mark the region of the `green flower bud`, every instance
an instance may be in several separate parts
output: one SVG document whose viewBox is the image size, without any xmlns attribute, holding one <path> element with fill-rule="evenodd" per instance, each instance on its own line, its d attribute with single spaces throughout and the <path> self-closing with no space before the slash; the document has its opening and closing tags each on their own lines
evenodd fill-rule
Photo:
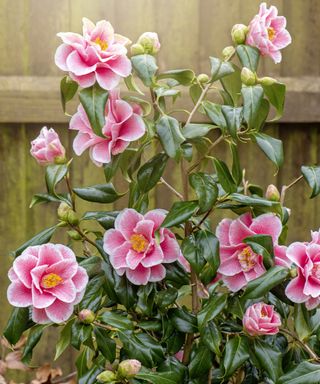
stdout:
<svg viewBox="0 0 320 384">
<path fill-rule="evenodd" d="M 199 74 L 197 77 L 197 80 L 201 83 L 207 83 L 209 80 L 209 76 L 207 74 L 201 73 L 203 74 Z"/>
<path fill-rule="evenodd" d="M 268 200 L 277 202 L 280 201 L 280 195 L 279 191 L 275 185 L 271 184 L 267 187 L 266 193 L 266 197 Z"/>
<path fill-rule="evenodd" d="M 296 277 L 298 273 L 297 274 L 297 270 L 294 266 L 294 268 L 291 268 L 289 273 L 291 278 L 295 278 Z"/>
<path fill-rule="evenodd" d="M 152 55 L 155 55 L 159 50 L 161 45 L 160 44 L 159 39 L 157 33 L 153 32 L 144 32 L 139 38 L 137 42 L 139 44 L 143 47 L 145 53 Z"/>
<path fill-rule="evenodd" d="M 140 44 L 133 44 L 131 47 L 131 55 L 134 56 L 138 55 L 146 53 L 145 52 L 143 46 Z"/>
<path fill-rule="evenodd" d="M 116 376 L 114 372 L 106 370 L 106 371 L 101 372 L 97 377 L 97 381 L 101 383 L 111 383 L 116 381 Z"/>
<path fill-rule="evenodd" d="M 232 46 L 229 46 L 225 47 L 222 51 L 222 56 L 224 61 L 228 61 L 232 58 L 235 53 L 236 52 L 234 47 Z"/>
<path fill-rule="evenodd" d="M 251 86 L 256 84 L 257 82 L 256 74 L 249 69 L 245 67 L 244 67 L 241 72 L 241 79 L 242 83 L 248 86 Z"/>
<path fill-rule="evenodd" d="M 129 379 L 134 377 L 140 370 L 141 368 L 141 364 L 138 360 L 132 359 L 127 359 L 129 360 L 124 360 L 119 364 L 118 369 L 118 374 L 119 378 Z"/>
<path fill-rule="evenodd" d="M 235 44 L 244 44 L 246 39 L 246 36 L 248 32 L 248 28 L 246 25 L 242 24 L 237 24 L 232 27 L 231 35 L 232 39 Z"/>
<path fill-rule="evenodd" d="M 270 86 L 278 82 L 277 81 L 277 80 L 271 77 L 261 77 L 263 78 L 259 78 L 258 81 L 261 85 L 268 86 Z"/>
<path fill-rule="evenodd" d="M 63 221 L 67 221 L 68 219 L 68 214 L 70 210 L 72 210 L 71 208 L 67 203 L 63 202 L 59 205 L 57 212 L 58 218 Z"/>
<path fill-rule="evenodd" d="M 54 159 L 54 163 L 59 165 L 60 164 L 66 164 L 67 162 L 67 158 L 64 156 L 56 156 Z"/>
<path fill-rule="evenodd" d="M 80 322 L 86 324 L 90 324 L 95 320 L 95 316 L 94 312 L 89 309 L 84 309 L 80 311 L 78 315 L 78 318 Z"/>
<path fill-rule="evenodd" d="M 72 210 L 71 209 L 68 213 L 67 220 L 69 224 L 73 225 L 77 225 L 79 224 L 79 220 L 77 216 L 76 212 L 75 212 Z"/>
<path fill-rule="evenodd" d="M 68 236 L 72 239 L 77 241 L 82 239 L 81 235 L 75 230 L 71 230 L 67 232 Z"/>
</svg>

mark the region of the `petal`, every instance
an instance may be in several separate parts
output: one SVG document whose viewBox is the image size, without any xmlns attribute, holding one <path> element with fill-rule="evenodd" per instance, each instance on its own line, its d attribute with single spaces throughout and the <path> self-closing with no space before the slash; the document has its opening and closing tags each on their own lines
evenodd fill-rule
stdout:
<svg viewBox="0 0 320 384">
<path fill-rule="evenodd" d="M 95 144 L 92 148 L 92 150 L 91 155 L 94 160 L 101 163 L 109 163 L 111 160 L 111 141 L 107 139 Z"/>
<path fill-rule="evenodd" d="M 10 304 L 16 307 L 27 307 L 31 305 L 32 305 L 32 298 L 31 289 L 27 288 L 26 286 L 19 281 L 13 281 L 9 286 L 7 292 L 7 297 Z"/>
<path fill-rule="evenodd" d="M 301 268 L 305 268 L 304 267 L 308 261 L 308 257 L 306 251 L 306 246 L 304 243 L 296 242 L 290 245 L 287 249 L 287 250 L 286 254 L 288 258 L 298 266 Z"/>
<path fill-rule="evenodd" d="M 38 259 L 36 257 L 29 255 L 24 254 L 16 258 L 13 264 L 13 268 L 12 268 L 15 273 L 17 277 L 26 287 L 31 288 L 32 282 L 31 270 L 37 265 L 37 263 Z"/>
<path fill-rule="evenodd" d="M 226 260 L 220 264 L 218 271 L 224 275 L 229 276 L 233 276 L 243 271 L 242 270 L 242 269 L 238 259 L 236 255 L 235 257 L 232 257 L 227 260 Z"/>
<path fill-rule="evenodd" d="M 156 265 L 158 265 L 162 263 L 164 258 L 164 255 L 160 246 L 156 245 L 155 244 L 153 251 L 148 254 L 141 260 L 141 264 L 145 267 L 152 267 Z"/>
<path fill-rule="evenodd" d="M 301 275 L 297 275 L 299 276 L 290 281 L 286 288 L 285 293 L 288 298 L 292 301 L 296 303 L 301 303 L 305 302 L 308 298 L 308 296 L 303 293 L 305 282 L 304 278 Z"/>
<path fill-rule="evenodd" d="M 64 259 L 68 259 L 71 260 L 76 261 L 76 257 L 73 251 L 68 247 L 62 244 L 55 244 L 55 248 L 57 249 Z"/>
<path fill-rule="evenodd" d="M 125 242 L 113 252 L 111 253 L 109 258 L 113 268 L 117 269 L 121 268 L 125 268 L 128 266 L 127 263 L 127 256 L 129 252 L 131 249 L 131 245 L 129 242 Z"/>
<path fill-rule="evenodd" d="M 40 283 L 42 278 L 45 273 L 48 266 L 48 265 L 45 264 L 34 268 L 31 272 L 33 285 L 38 289 L 41 290 Z"/>
<path fill-rule="evenodd" d="M 311 297 L 315 298 L 320 296 L 320 284 L 311 277 L 309 277 L 304 286 L 303 293 L 308 296 L 310 295 Z"/>
<path fill-rule="evenodd" d="M 73 304 L 68 303 L 64 303 L 58 300 L 57 300 L 51 305 L 45 309 L 47 315 L 50 320 L 55 323 L 61 323 L 68 320 L 72 314 L 73 312 L 73 308 L 74 308 Z"/>
<path fill-rule="evenodd" d="M 54 287 L 44 291 L 46 291 L 57 298 L 58 299 L 66 303 L 73 303 L 76 297 L 76 289 L 72 281 L 73 280 L 68 280 Z"/>
<path fill-rule="evenodd" d="M 166 275 L 166 270 L 164 266 L 160 264 L 161 265 L 157 265 L 150 268 L 151 272 L 149 280 L 151 282 L 155 282 L 160 281 L 164 279 Z"/>
<path fill-rule="evenodd" d="M 222 245 L 230 245 L 229 235 L 230 227 L 232 220 L 230 219 L 223 219 L 218 225 L 217 229 L 216 230 L 216 235 L 219 240 L 221 246 Z"/>
<path fill-rule="evenodd" d="M 118 139 L 121 139 L 127 141 L 134 141 L 140 138 L 144 135 L 146 130 L 145 125 L 141 116 L 135 114 L 122 124 L 119 133 Z"/>
<path fill-rule="evenodd" d="M 134 233 L 143 235 L 149 242 L 153 241 L 154 225 L 153 221 L 144 219 L 140 221 L 139 221 L 135 227 L 134 229 Z"/>
<path fill-rule="evenodd" d="M 38 266 L 41 266 L 45 264 L 50 265 L 58 262 L 62 260 L 63 260 L 63 258 L 59 251 L 56 247 L 55 244 L 48 243 L 43 245 L 39 248 L 39 253 Z"/>
<path fill-rule="evenodd" d="M 130 249 L 127 254 L 126 257 L 126 261 L 127 267 L 128 267 L 133 270 L 136 269 L 141 262 L 145 257 L 145 254 L 136 252 L 134 250 Z"/>
<path fill-rule="evenodd" d="M 162 209 L 155 209 L 148 212 L 144 215 L 144 217 L 146 220 L 150 220 L 154 222 L 154 229 L 157 230 L 161 225 L 165 218 L 167 211 L 166 211 Z"/>
<path fill-rule="evenodd" d="M 119 99 L 115 99 L 112 104 L 113 108 L 112 107 L 112 112 L 114 116 L 116 122 L 121 123 L 122 123 L 130 118 L 133 114 L 133 110 L 129 103 L 123 100 Z"/>
<path fill-rule="evenodd" d="M 113 72 L 111 69 L 103 67 L 98 67 L 95 72 L 97 81 L 101 87 L 107 90 L 110 90 L 118 86 L 120 80 L 120 76 Z"/>
<path fill-rule="evenodd" d="M 12 267 L 11 267 L 8 272 L 8 277 L 10 280 L 12 282 L 16 280 L 19 280 L 18 276 L 17 276 Z"/>
<path fill-rule="evenodd" d="M 104 251 L 108 254 L 111 254 L 115 252 L 116 248 L 120 247 L 126 240 L 123 236 L 120 231 L 113 229 L 109 229 L 111 230 L 106 231 L 104 235 L 103 244 Z"/>
<path fill-rule="evenodd" d="M 86 63 L 78 53 L 78 52 L 74 50 L 73 52 L 69 54 L 66 61 L 68 68 L 71 72 L 77 76 L 81 76 L 89 74 L 95 71 L 96 67 L 96 63 L 90 66 Z"/>
<path fill-rule="evenodd" d="M 222 279 L 225 284 L 232 292 L 236 292 L 246 286 L 247 282 L 245 278 L 243 273 L 240 273 L 231 277 L 226 276 L 222 276 Z"/>
<path fill-rule="evenodd" d="M 35 323 L 40 324 L 46 324 L 51 322 L 51 321 L 48 317 L 46 313 L 45 309 L 42 309 L 32 308 L 32 319 Z"/>
<path fill-rule="evenodd" d="M 235 219 L 237 220 L 233 220 L 230 226 L 229 236 L 231 245 L 232 244 L 238 244 L 242 243 L 244 238 L 251 236 L 253 236 L 255 233 L 243 223 L 240 219 Z"/>
<path fill-rule="evenodd" d="M 160 245 L 161 248 L 164 256 L 163 261 L 165 263 L 170 263 L 175 261 L 179 258 L 179 254 L 181 253 L 180 247 L 176 239 L 172 238 L 167 235 L 165 235 L 163 240 Z"/>
<path fill-rule="evenodd" d="M 49 293 L 45 292 L 41 292 L 34 286 L 32 286 L 32 305 L 35 307 L 40 309 L 45 308 L 51 305 L 56 299 L 54 296 Z"/>
<path fill-rule="evenodd" d="M 290 33 L 285 29 L 281 30 L 276 36 L 276 37 L 272 43 L 279 49 L 282 49 L 286 47 L 290 44 L 291 44 L 292 40 Z"/>
<path fill-rule="evenodd" d="M 92 86 L 94 85 L 96 80 L 96 76 L 94 72 L 82 76 L 78 76 L 71 72 L 69 72 L 69 76 L 75 81 L 83 88 L 87 88 Z"/>
<path fill-rule="evenodd" d="M 287 247 L 285 246 L 276 245 L 274 248 L 275 261 L 275 265 L 279 265 L 290 269 L 292 262 L 286 255 Z"/>
<path fill-rule="evenodd" d="M 70 46 L 66 44 L 61 44 L 57 49 L 56 51 L 54 61 L 55 59 L 55 63 L 61 70 L 66 71 L 68 71 L 69 70 L 66 62 L 68 57 L 73 50 L 74 49 Z"/>
<path fill-rule="evenodd" d="M 126 55 L 121 55 L 114 59 L 107 62 L 108 66 L 112 69 L 113 72 L 122 77 L 126 77 L 129 76 L 132 70 L 131 62 Z"/>
<path fill-rule="evenodd" d="M 120 212 L 115 221 L 115 229 L 119 230 L 122 234 L 127 240 L 130 240 L 131 235 L 134 233 L 134 229 L 139 221 L 143 220 L 143 216 L 139 213 L 133 209 L 129 208 L 125 209 L 121 212 Z"/>
<path fill-rule="evenodd" d="M 73 277 L 76 273 L 78 269 L 78 265 L 76 261 L 71 259 L 60 260 L 59 262 L 54 264 L 47 268 L 46 273 L 47 274 L 53 273 L 58 275 L 59 276 L 65 281 Z"/>
<path fill-rule="evenodd" d="M 151 271 L 150 268 L 146 268 L 144 267 L 140 264 L 137 268 L 133 270 L 131 269 L 127 269 L 126 271 L 126 275 L 129 281 L 136 285 L 145 285 L 147 284 L 149 280 L 151 275 Z"/>
<path fill-rule="evenodd" d="M 250 229 L 257 234 L 262 234 L 269 235 L 271 236 L 274 243 L 278 243 L 277 242 L 282 230 L 282 226 L 281 221 L 276 215 L 267 213 L 259 216 L 254 219 L 252 225 L 251 223 Z"/>
<path fill-rule="evenodd" d="M 89 280 L 87 272 L 83 267 L 79 266 L 78 265 L 78 270 L 76 274 L 72 277 L 72 281 L 75 286 L 77 292 L 81 292 L 81 291 L 85 290 Z"/>
</svg>

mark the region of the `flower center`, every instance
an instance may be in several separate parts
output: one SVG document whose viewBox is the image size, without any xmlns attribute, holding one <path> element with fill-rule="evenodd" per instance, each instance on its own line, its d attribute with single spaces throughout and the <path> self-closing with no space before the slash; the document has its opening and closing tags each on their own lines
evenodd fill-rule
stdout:
<svg viewBox="0 0 320 384">
<path fill-rule="evenodd" d="M 320 264 L 315 264 L 312 269 L 312 272 L 311 272 L 314 277 L 320 280 Z"/>
<path fill-rule="evenodd" d="M 98 37 L 93 41 L 100 46 L 101 50 L 105 51 L 105 49 L 106 51 L 108 47 L 108 43 L 105 41 L 100 39 L 100 37 Z"/>
<path fill-rule="evenodd" d="M 268 315 L 268 314 L 265 308 L 262 308 L 261 311 L 261 317 L 267 317 Z"/>
<path fill-rule="evenodd" d="M 41 286 L 44 288 L 51 288 L 55 287 L 63 282 L 63 279 L 58 275 L 54 273 L 51 273 L 44 276 L 41 281 Z"/>
<path fill-rule="evenodd" d="M 130 240 L 132 247 L 133 250 L 140 253 L 145 251 L 146 250 L 148 246 L 148 242 L 144 236 L 140 234 L 135 234 L 130 237 Z"/>
<path fill-rule="evenodd" d="M 256 264 L 256 255 L 249 246 L 245 248 L 238 254 L 238 259 L 240 264 L 243 271 L 246 272 L 250 271 Z"/>
<path fill-rule="evenodd" d="M 275 37 L 276 33 L 274 28 L 270 27 L 267 29 L 268 33 L 268 37 L 270 41 L 273 41 Z"/>
</svg>

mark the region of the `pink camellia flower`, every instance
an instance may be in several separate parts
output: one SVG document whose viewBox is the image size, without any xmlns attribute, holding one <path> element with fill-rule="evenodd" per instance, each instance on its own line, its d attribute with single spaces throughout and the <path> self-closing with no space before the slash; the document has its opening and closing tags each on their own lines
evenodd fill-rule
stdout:
<svg viewBox="0 0 320 384">
<path fill-rule="evenodd" d="M 120 35 L 115 34 L 112 25 L 106 20 L 98 21 L 96 25 L 86 18 L 83 18 L 83 35 L 70 32 L 56 34 L 64 41 L 57 49 L 55 56 L 55 63 L 61 70 L 69 72 L 70 77 L 78 83 L 81 87 L 86 88 L 91 86 L 97 81 L 102 88 L 109 90 L 115 88 L 122 77 L 127 77 L 131 72 L 131 61 L 126 57 L 127 52 L 126 45 L 130 43 L 130 40 Z"/>
<path fill-rule="evenodd" d="M 70 129 L 79 131 L 73 143 L 73 149 L 77 155 L 81 155 L 86 149 L 90 148 L 90 157 L 96 165 L 100 166 L 104 163 L 110 163 L 112 155 L 116 155 L 123 152 L 131 142 L 140 138 L 145 134 L 145 125 L 141 116 L 140 117 L 141 110 L 135 106 L 132 107 L 129 103 L 120 99 L 118 90 L 112 90 L 109 94 L 105 112 L 105 124 L 102 130 L 103 137 L 96 135 L 92 129 L 84 109 L 80 103 L 77 113 L 72 116 L 69 127 Z"/>
<path fill-rule="evenodd" d="M 35 323 L 46 323 L 50 322 L 59 323 L 63 322 L 69 319 L 73 312 L 74 305 L 80 302 L 84 294 L 86 286 L 88 282 L 88 275 L 84 268 L 80 267 L 72 250 L 64 245 L 47 243 L 43 245 L 29 247 L 14 261 L 13 266 L 9 271 L 9 278 L 11 281 L 7 294 L 9 303 L 16 307 L 32 307 L 32 318 Z"/>
<path fill-rule="evenodd" d="M 48 129 L 47 127 L 43 127 L 40 132 L 39 136 L 31 142 L 31 147 L 30 151 L 31 155 L 35 158 L 40 165 L 49 165 L 55 163 L 63 162 L 65 159 L 65 149 L 60 141 L 59 135 L 55 132 L 53 128 Z"/>
<path fill-rule="evenodd" d="M 259 49 L 260 53 L 263 55 L 269 56 L 277 63 L 281 62 L 282 56 L 280 50 L 291 44 L 291 37 L 289 33 L 286 29 L 286 18 L 283 16 L 278 16 L 278 11 L 276 7 L 272 5 L 268 10 L 266 3 L 262 3 L 260 6 L 259 12 L 249 24 L 249 29 L 246 40 L 246 44 L 253 46 Z"/>
<path fill-rule="evenodd" d="M 280 265 L 284 265 L 285 256 L 283 254 L 283 249 L 277 245 L 277 242 L 282 230 L 282 225 L 280 219 L 275 215 L 271 213 L 264 214 L 253 219 L 250 213 L 246 213 L 234 220 L 228 219 L 224 219 L 219 223 L 216 233 L 220 243 L 220 265 L 218 271 L 221 275 L 221 278 L 231 291 L 235 292 L 246 286 L 248 282 L 257 278 L 266 272 L 263 262 L 263 257 L 253 252 L 250 246 L 243 242 L 245 238 L 259 234 L 270 235 L 274 243 L 275 263 Z M 278 260 L 283 258 L 284 260 Z"/>
<path fill-rule="evenodd" d="M 287 250 L 287 257 L 297 266 L 297 277 L 290 281 L 286 288 L 285 292 L 288 298 L 294 302 L 299 303 L 304 303 L 308 309 L 314 309 L 320 302 L 320 244 L 317 243 L 318 233 L 313 233 L 313 241 L 309 243 L 296 242 L 290 245 Z"/>
<path fill-rule="evenodd" d="M 243 320 L 243 325 L 246 332 L 248 332 L 251 336 L 266 335 L 273 335 L 278 333 L 281 325 L 281 319 L 278 313 L 274 309 L 273 305 L 268 305 L 262 302 L 258 302 L 248 307 L 244 315 Z"/>
<path fill-rule="evenodd" d="M 171 263 L 177 260 L 180 254 L 180 248 L 174 234 L 168 229 L 160 227 L 165 217 L 165 211 L 159 209 L 151 210 L 144 216 L 133 209 L 124 209 L 117 217 L 115 221 L 115 229 L 111 229 L 106 232 L 104 236 L 104 251 L 109 254 L 111 264 L 119 275 L 127 274 L 125 275 L 134 285 L 145 285 L 149 282 L 155 282 L 164 279 L 166 272 L 163 263 Z"/>
</svg>

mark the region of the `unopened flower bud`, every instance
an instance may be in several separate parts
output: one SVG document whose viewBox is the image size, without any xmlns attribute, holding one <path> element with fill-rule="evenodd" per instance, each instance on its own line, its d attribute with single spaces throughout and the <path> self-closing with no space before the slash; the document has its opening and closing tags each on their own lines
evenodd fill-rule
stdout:
<svg viewBox="0 0 320 384">
<path fill-rule="evenodd" d="M 80 311 L 78 315 L 78 318 L 81 323 L 87 324 L 91 324 L 95 319 L 95 314 L 89 309 L 84 309 Z"/>
<path fill-rule="evenodd" d="M 207 74 L 201 73 L 203 74 L 199 74 L 197 77 L 197 80 L 201 83 L 207 83 L 209 80 L 209 76 Z"/>
<path fill-rule="evenodd" d="M 68 223 L 72 225 L 77 225 L 79 224 L 79 220 L 77 214 L 73 210 L 69 210 L 67 218 Z"/>
<path fill-rule="evenodd" d="M 143 46 L 140 44 L 133 44 L 131 47 L 131 55 L 133 56 L 140 55 L 145 53 Z"/>
<path fill-rule="evenodd" d="M 255 85 L 257 81 L 255 73 L 253 72 L 249 69 L 245 67 L 244 67 L 241 72 L 241 79 L 242 83 L 248 86 L 250 86 Z"/>
<path fill-rule="evenodd" d="M 116 381 L 116 376 L 114 372 L 106 370 L 106 371 L 101 372 L 97 377 L 97 381 L 101 383 L 111 383 Z"/>
<path fill-rule="evenodd" d="M 156 54 L 160 49 L 160 44 L 159 39 L 157 33 L 153 32 L 144 32 L 139 38 L 137 42 L 139 44 L 143 47 L 145 53 L 152 55 Z"/>
<path fill-rule="evenodd" d="M 68 214 L 71 209 L 71 208 L 67 203 L 63 202 L 59 205 L 57 212 L 58 218 L 63 221 L 67 221 L 68 219 Z"/>
<path fill-rule="evenodd" d="M 291 268 L 289 273 L 291 278 L 295 278 L 297 275 L 297 269 L 295 268 Z"/>
<path fill-rule="evenodd" d="M 275 185 L 271 184 L 267 187 L 266 193 L 266 197 L 268 200 L 277 202 L 280 201 L 280 195 L 279 191 Z"/>
<path fill-rule="evenodd" d="M 78 241 L 82 239 L 81 235 L 75 230 L 71 230 L 67 232 L 68 236 L 72 239 Z"/>
<path fill-rule="evenodd" d="M 246 25 L 242 24 L 237 24 L 232 27 L 231 35 L 232 39 L 235 44 L 241 44 L 245 43 L 247 32 L 248 34 L 248 28 Z"/>
<path fill-rule="evenodd" d="M 224 61 L 228 61 L 232 58 L 235 53 L 235 48 L 232 46 L 229 46 L 225 47 L 222 51 L 222 56 Z"/>
<path fill-rule="evenodd" d="M 129 360 L 124 360 L 119 364 L 118 369 L 118 374 L 120 378 L 129 379 L 134 377 L 139 372 L 141 368 L 141 364 L 138 360 L 132 359 L 127 359 Z"/>
<path fill-rule="evenodd" d="M 258 81 L 261 85 L 268 86 L 270 86 L 278 82 L 277 81 L 277 80 L 271 77 L 261 77 L 263 78 L 259 78 Z"/>
</svg>

